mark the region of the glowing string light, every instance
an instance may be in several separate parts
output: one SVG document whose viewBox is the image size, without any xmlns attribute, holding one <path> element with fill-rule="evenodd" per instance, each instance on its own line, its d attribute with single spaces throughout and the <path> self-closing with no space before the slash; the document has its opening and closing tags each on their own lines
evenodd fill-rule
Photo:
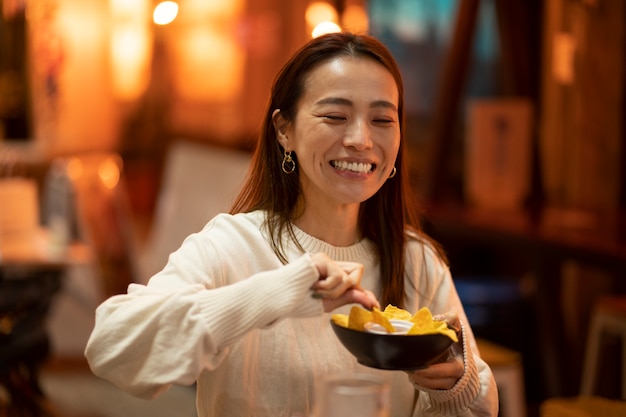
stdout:
<svg viewBox="0 0 626 417">
<path fill-rule="evenodd" d="M 162 25 L 166 25 L 172 22 L 177 16 L 179 7 L 177 3 L 173 1 L 163 1 L 156 6 L 153 13 L 153 20 L 155 24 Z"/>
</svg>

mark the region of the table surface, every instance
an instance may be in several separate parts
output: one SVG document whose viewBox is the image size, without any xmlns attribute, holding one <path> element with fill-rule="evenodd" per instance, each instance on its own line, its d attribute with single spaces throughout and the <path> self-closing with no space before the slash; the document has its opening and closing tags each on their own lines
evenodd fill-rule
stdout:
<svg viewBox="0 0 626 417">
<path fill-rule="evenodd" d="M 474 207 L 455 205 L 431 205 L 425 207 L 425 219 L 438 231 L 463 237 L 507 244 L 523 245 L 530 249 L 547 251 L 554 255 L 574 258 L 591 263 L 604 265 L 610 267 L 626 267 L 626 215 L 619 213 L 597 213 L 580 210 L 552 209 L 545 209 L 537 213 L 522 210 L 512 211 L 487 210 Z"/>
<path fill-rule="evenodd" d="M 0 253 L 0 268 L 4 269 L 27 268 L 60 269 L 67 268 L 68 266 L 85 264 L 92 261 L 93 255 L 88 245 L 82 242 L 73 242 L 62 252 L 58 254 L 53 254 L 43 251 L 16 252 L 11 250 Z"/>
</svg>

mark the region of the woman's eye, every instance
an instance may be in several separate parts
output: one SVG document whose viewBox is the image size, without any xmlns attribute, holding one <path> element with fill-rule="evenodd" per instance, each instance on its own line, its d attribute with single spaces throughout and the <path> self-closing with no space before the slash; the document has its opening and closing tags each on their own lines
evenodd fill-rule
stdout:
<svg viewBox="0 0 626 417">
<path fill-rule="evenodd" d="M 325 115 L 324 118 L 334 121 L 339 121 L 346 120 L 346 118 L 342 116 L 332 115 Z"/>
</svg>

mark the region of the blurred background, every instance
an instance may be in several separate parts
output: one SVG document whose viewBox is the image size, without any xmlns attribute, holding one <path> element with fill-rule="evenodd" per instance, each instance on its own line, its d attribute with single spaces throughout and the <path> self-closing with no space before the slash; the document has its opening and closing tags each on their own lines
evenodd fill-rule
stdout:
<svg viewBox="0 0 626 417">
<path fill-rule="evenodd" d="M 144 282 L 164 265 L 169 253 L 217 212 L 227 210 L 246 171 L 274 76 L 290 55 L 314 35 L 343 29 L 375 35 L 389 47 L 400 65 L 405 80 L 406 124 L 413 185 L 419 194 L 425 229 L 445 246 L 461 296 L 477 336 L 511 351 L 522 368 L 524 415 L 538 415 L 541 403 L 548 398 L 579 395 L 594 314 L 602 297 L 624 294 L 626 177 L 625 113 L 626 2 L 619 0 L 226 0 L 0 0 L 0 294 L 0 337 L 6 348 L 0 349 L 4 390 L 0 390 L 0 414 L 20 391 L 10 381 L 18 363 L 30 365 L 35 386 L 43 384 L 44 412 L 91 416 L 185 414 L 166 411 L 168 405 L 131 401 L 106 385 L 85 393 L 89 373 L 82 356 L 96 306 L 105 298 L 125 291 L 130 282 Z M 625 397 L 626 364 L 618 339 L 604 338 L 599 345 L 598 381 L 593 390 L 605 398 Z M 29 337 L 41 326 L 41 346 L 25 356 L 16 328 Z M 170 390 L 173 404 L 189 404 L 193 416 L 193 386 Z M 15 312 L 37 312 L 34 322 L 20 323 Z M 127 404 L 129 408 L 110 412 L 111 404 Z"/>
</svg>

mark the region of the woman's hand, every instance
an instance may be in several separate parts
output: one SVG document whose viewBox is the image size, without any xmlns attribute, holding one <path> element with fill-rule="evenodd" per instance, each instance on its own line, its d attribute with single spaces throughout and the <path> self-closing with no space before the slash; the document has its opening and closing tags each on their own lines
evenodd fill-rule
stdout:
<svg viewBox="0 0 626 417">
<path fill-rule="evenodd" d="M 331 259 L 325 254 L 318 253 L 311 256 L 311 258 L 320 275 L 319 279 L 311 288 L 316 296 L 323 299 L 324 311 L 329 312 L 345 304 L 357 303 L 362 305 L 365 309 L 372 309 L 374 306 L 379 307 L 379 303 L 373 293 L 360 287 L 361 278 L 363 273 L 363 265 L 358 263 L 348 262 L 336 262 Z"/>
<path fill-rule="evenodd" d="M 411 382 L 418 387 L 422 387 L 430 389 L 440 389 L 442 390 L 451 389 L 462 376 L 464 372 L 464 368 L 462 346 L 462 340 L 455 344 L 438 360 L 424 368 L 413 371 L 406 371 Z M 433 319 L 447 322 L 449 326 L 455 329 L 460 329 L 460 323 L 457 314 L 453 312 L 449 312 L 444 314 L 434 316 Z"/>
<path fill-rule="evenodd" d="M 425 368 L 413 371 L 407 371 L 410 381 L 418 387 L 444 390 L 451 389 L 461 377 L 464 371 L 463 356 L 448 355 L 446 361 L 430 365 Z"/>
</svg>

